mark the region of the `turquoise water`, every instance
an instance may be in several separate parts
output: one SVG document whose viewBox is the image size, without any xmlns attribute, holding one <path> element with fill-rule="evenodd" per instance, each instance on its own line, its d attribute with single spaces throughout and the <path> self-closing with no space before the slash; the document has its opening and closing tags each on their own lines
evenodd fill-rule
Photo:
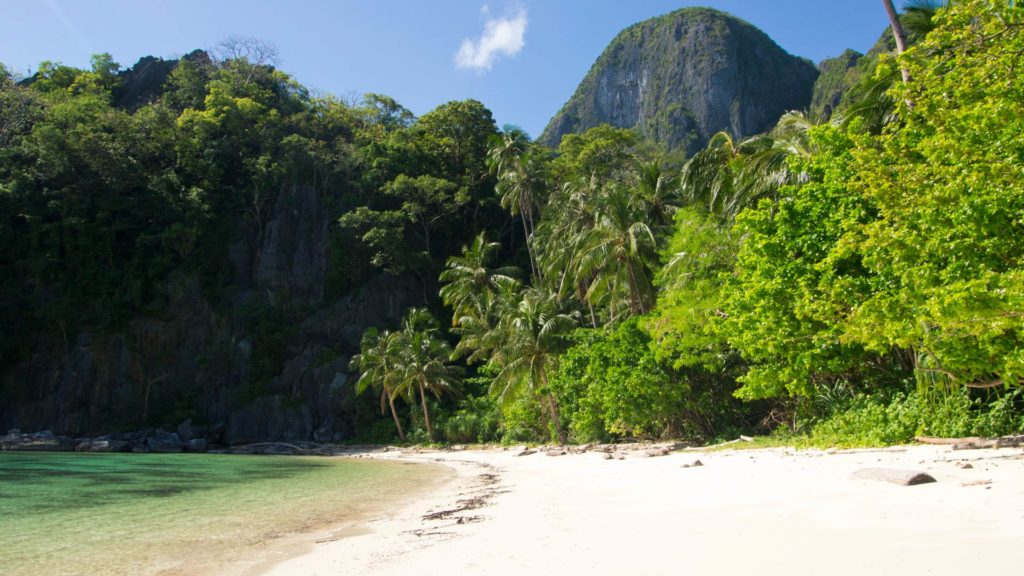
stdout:
<svg viewBox="0 0 1024 576">
<path fill-rule="evenodd" d="M 254 551 L 294 533 L 338 525 L 383 509 L 436 484 L 442 475 L 438 468 L 389 462 L 332 458 L 165 454 L 0 453 L 0 574 L 5 576 L 123 574 L 220 574 L 233 562 L 253 556 Z"/>
</svg>

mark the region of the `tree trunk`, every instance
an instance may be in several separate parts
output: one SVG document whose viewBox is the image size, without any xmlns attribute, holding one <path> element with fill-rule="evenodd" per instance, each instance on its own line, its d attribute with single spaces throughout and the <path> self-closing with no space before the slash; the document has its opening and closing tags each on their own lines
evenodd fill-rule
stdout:
<svg viewBox="0 0 1024 576">
<path fill-rule="evenodd" d="M 544 389 L 547 390 L 546 397 L 547 395 L 548 410 L 558 438 L 559 442 L 563 445 L 567 443 L 567 437 L 561 425 L 559 411 L 557 407 L 557 401 L 552 393 L 548 388 L 548 381 L 545 370 L 541 366 L 540 374 Z"/>
<path fill-rule="evenodd" d="M 399 418 L 398 418 L 394 403 L 394 398 L 391 394 L 387 394 L 391 413 L 400 439 L 403 443 L 405 440 L 404 432 L 401 426 Z"/>
<path fill-rule="evenodd" d="M 540 272 L 533 253 L 533 249 L 531 244 L 532 230 L 532 218 L 527 212 L 527 206 L 521 195 L 519 199 L 520 209 L 520 216 L 522 220 L 526 245 L 531 266 L 531 271 L 534 283 L 539 284 L 540 280 Z"/>
<path fill-rule="evenodd" d="M 434 441 L 434 437 L 425 395 L 425 388 L 421 379 L 419 382 L 419 388 L 421 399 L 421 403 L 426 427 L 428 434 L 428 439 L 432 442 Z"/>
<path fill-rule="evenodd" d="M 887 14 L 896 44 L 897 48 L 897 54 L 901 54 L 907 50 L 907 42 L 905 33 L 892 0 L 882 0 L 883 5 Z M 905 66 L 901 66 L 901 73 L 903 81 L 906 83 L 910 81 L 910 77 L 909 72 Z"/>
</svg>

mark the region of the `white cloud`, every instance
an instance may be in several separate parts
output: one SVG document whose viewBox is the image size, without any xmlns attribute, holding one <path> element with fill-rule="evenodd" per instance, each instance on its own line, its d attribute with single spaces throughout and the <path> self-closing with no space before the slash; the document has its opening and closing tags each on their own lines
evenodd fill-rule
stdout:
<svg viewBox="0 0 1024 576">
<path fill-rule="evenodd" d="M 472 69 L 480 71 L 489 70 L 499 56 L 513 56 L 522 50 L 525 44 L 524 37 L 527 26 L 527 14 L 525 8 L 520 8 L 512 18 L 492 18 L 486 5 L 482 11 L 486 19 L 483 33 L 478 40 L 464 39 L 454 59 L 458 69 Z"/>
</svg>

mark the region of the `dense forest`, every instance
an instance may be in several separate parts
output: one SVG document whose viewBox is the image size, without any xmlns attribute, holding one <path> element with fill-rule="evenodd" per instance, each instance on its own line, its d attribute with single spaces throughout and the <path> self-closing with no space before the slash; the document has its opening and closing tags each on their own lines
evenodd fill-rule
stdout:
<svg viewBox="0 0 1024 576">
<path fill-rule="evenodd" d="M 415 287 L 399 314 L 354 335 L 359 349 L 339 343 L 306 353 L 305 364 L 345 366 L 358 395 L 349 439 L 464 442 L 541 441 L 581 442 L 668 437 L 708 440 L 753 432 L 820 444 L 883 444 L 909 441 L 916 434 L 943 436 L 996 435 L 1024 430 L 1024 83 L 1018 69 L 1024 49 L 1024 9 L 1007 1 L 959 0 L 944 7 L 915 3 L 902 16 L 908 47 L 875 53 L 828 76 L 835 96 L 811 112 L 787 112 L 769 132 L 743 139 L 722 131 L 692 156 L 641 137 L 637 131 L 604 125 L 563 136 L 556 150 L 539 144 L 513 125 L 499 129 L 484 104 L 471 100 L 446 103 L 418 118 L 388 96 L 369 94 L 357 103 L 313 94 L 274 66 L 272 49 L 255 41 L 227 41 L 219 54 L 193 53 L 176 62 L 161 85 L 142 94 L 108 55 L 95 55 L 91 71 L 46 62 L 28 79 L 0 69 L 0 387 L 10 406 L 34 397 L 26 370 L 41 349 L 68 351 L 82 332 L 132 334 L 132 414 L 98 420 L 93 429 L 172 425 L 185 418 L 204 419 L 197 405 L 218 381 L 218 362 L 236 352 L 203 350 L 200 379 L 153 370 L 172 352 L 139 318 L 168 318 L 196 285 L 212 317 L 230 318 L 246 336 L 246 365 L 230 400 L 241 405 L 275 388 L 301 321 L 320 303 L 372 292 L 382 279 Z M 265 236 L 284 233 L 274 215 L 305 191 L 311 191 L 329 215 L 322 270 L 295 262 L 265 282 Z"/>
</svg>

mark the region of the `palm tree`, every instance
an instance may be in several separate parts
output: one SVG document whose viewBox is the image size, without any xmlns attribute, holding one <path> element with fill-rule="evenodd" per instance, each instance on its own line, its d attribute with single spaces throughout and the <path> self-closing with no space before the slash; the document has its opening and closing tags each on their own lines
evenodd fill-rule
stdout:
<svg viewBox="0 0 1024 576">
<path fill-rule="evenodd" d="M 434 436 L 427 401 L 428 392 L 439 398 L 445 393 L 458 394 L 461 383 L 457 368 L 448 364 L 452 351 L 451 346 L 437 336 L 437 323 L 428 310 L 421 308 L 413 308 L 408 311 L 402 323 L 402 339 L 397 368 L 398 379 L 403 389 L 416 389 L 419 393 L 420 402 L 429 439 L 433 442 Z"/>
<path fill-rule="evenodd" d="M 852 103 L 846 110 L 844 122 L 848 122 L 854 118 L 861 118 L 866 129 L 873 134 L 879 134 L 884 127 L 897 119 L 895 102 L 889 94 L 889 90 L 897 80 L 896 71 L 890 71 L 879 75 L 876 69 L 874 74 L 870 74 L 855 87 L 848 98 Z M 941 0 L 911 0 L 904 5 L 904 14 L 897 15 L 891 0 L 883 0 L 893 33 L 897 54 L 902 53 L 908 45 L 916 44 L 935 28 L 934 16 L 946 3 Z M 901 66 L 899 73 L 904 83 L 911 81 L 906 66 Z M 907 100 L 908 108 L 912 108 L 912 102 Z"/>
<path fill-rule="evenodd" d="M 440 290 L 440 295 L 444 303 L 453 309 L 453 325 L 458 325 L 461 318 L 468 316 L 481 316 L 487 306 L 487 301 L 498 288 L 499 284 L 513 281 L 518 273 L 518 268 L 507 266 L 494 269 L 487 268 L 500 245 L 496 242 L 487 242 L 486 232 L 481 232 L 470 245 L 464 248 L 461 256 L 450 257 L 447 262 L 446 269 L 440 276 L 440 281 L 446 283 Z"/>
<path fill-rule="evenodd" d="M 360 347 L 361 352 L 352 357 L 349 368 L 360 372 L 360 376 L 356 384 L 356 393 L 360 394 L 371 388 L 380 392 L 381 414 L 385 413 L 385 406 L 389 406 L 400 440 L 405 441 L 404 433 L 395 406 L 395 400 L 404 393 L 396 377 L 397 351 L 396 343 L 399 335 L 386 330 L 380 332 L 375 328 L 369 328 L 363 334 Z"/>
<path fill-rule="evenodd" d="M 654 296 L 651 273 L 657 262 L 657 248 L 653 231 L 647 221 L 647 214 L 643 206 L 631 192 L 623 186 L 613 185 L 602 195 L 598 197 L 594 207 L 595 219 L 593 226 L 580 232 L 573 241 L 574 256 L 571 266 L 576 278 L 589 279 L 586 298 L 590 303 L 606 298 L 611 304 L 612 322 L 618 317 L 615 303 L 620 292 L 627 294 L 629 311 L 633 314 L 644 314 L 653 306 Z"/>
<path fill-rule="evenodd" d="M 744 208 L 754 205 L 763 198 L 774 198 L 779 188 L 797 176 L 790 173 L 787 158 L 791 156 L 807 156 L 813 153 L 809 133 L 812 124 L 803 113 L 789 112 L 782 117 L 771 132 L 737 142 L 725 131 L 713 136 L 706 148 L 693 156 L 684 164 L 680 180 L 683 197 L 690 204 L 704 206 L 708 212 L 719 215 L 724 224 L 731 223 Z"/>
<path fill-rule="evenodd" d="M 500 196 L 501 206 L 511 211 L 513 216 L 519 216 L 522 222 L 533 278 L 539 281 L 540 273 L 532 243 L 534 228 L 535 212 L 539 209 L 547 183 L 544 173 L 544 152 L 531 144 L 527 135 L 520 129 L 511 129 L 502 134 L 500 142 L 492 147 L 488 153 L 488 164 L 497 177 L 496 190 Z"/>
<path fill-rule="evenodd" d="M 641 164 L 639 171 L 639 178 L 638 193 L 643 202 L 647 204 L 649 215 L 649 219 L 655 226 L 666 227 L 671 225 L 673 215 L 678 208 L 678 178 L 667 175 L 657 160 Z"/>
<path fill-rule="evenodd" d="M 505 403 L 518 396 L 525 386 L 533 395 L 538 395 L 560 442 L 565 443 L 567 439 L 561 425 L 557 402 L 552 391 L 548 387 L 548 374 L 556 367 L 558 354 L 567 348 L 566 334 L 577 326 L 576 315 L 561 313 L 556 295 L 533 288 L 523 292 L 522 298 L 516 307 L 510 311 L 495 331 L 501 337 L 502 345 L 496 348 L 490 361 L 500 369 L 491 386 L 491 392 L 497 395 L 500 402 Z"/>
<path fill-rule="evenodd" d="M 484 297 L 473 302 L 480 307 L 452 320 L 456 325 L 454 331 L 461 337 L 454 351 L 456 357 L 465 356 L 468 364 L 488 359 L 496 348 L 502 345 L 500 334 L 497 330 L 500 323 L 509 313 L 509 309 L 517 303 L 521 297 L 522 285 L 513 278 L 502 276 L 495 276 L 493 290 L 486 292 Z"/>
</svg>

